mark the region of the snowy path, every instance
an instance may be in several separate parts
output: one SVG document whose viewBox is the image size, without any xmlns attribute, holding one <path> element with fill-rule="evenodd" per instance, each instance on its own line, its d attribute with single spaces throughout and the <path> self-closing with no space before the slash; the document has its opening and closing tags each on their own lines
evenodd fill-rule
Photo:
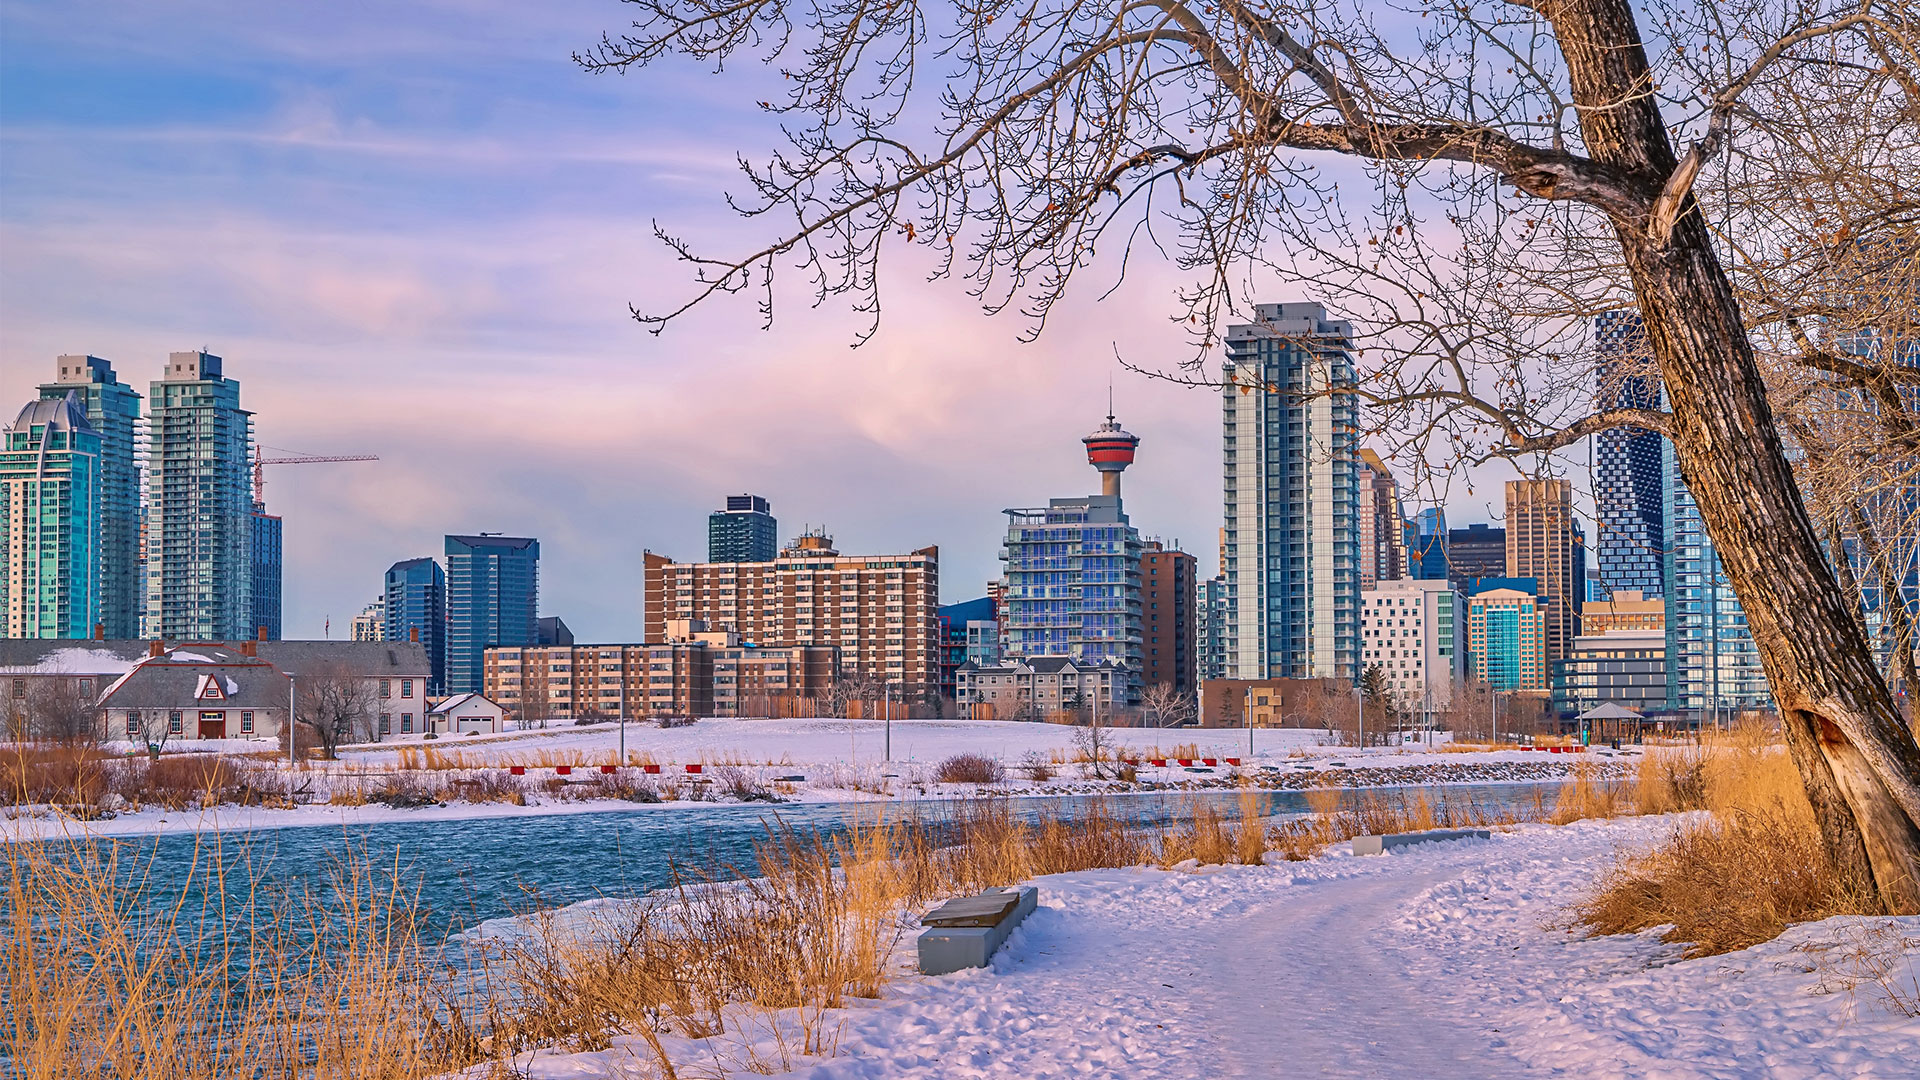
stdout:
<svg viewBox="0 0 1920 1080">
<path fill-rule="evenodd" d="M 1215 868 L 1193 873 L 1114 869 L 1041 879 L 1042 905 L 986 969 L 932 979 L 905 974 L 880 999 L 847 1009 L 837 1057 L 796 1062 L 793 1076 L 824 1080 L 1129 1077 L 1141 1080 L 1350 1077 L 1425 1080 L 1438 1077 L 1711 1080 L 1911 1077 L 1920 1053 L 1920 1021 L 1898 1019 L 1863 998 L 1819 993 L 1812 957 L 1840 932 L 1835 922 L 1798 927 L 1779 941 L 1740 953 L 1681 963 L 1675 949 L 1644 935 L 1589 940 L 1565 929 L 1565 909 L 1620 846 L 1651 843 L 1667 828 L 1659 819 L 1527 828 L 1486 841 L 1429 846 L 1374 858 L 1331 857 L 1261 868 Z M 539 1080 L 638 1076 L 636 1047 L 536 1059 L 526 1073 Z M 1899 920 L 1909 936 L 1920 936 L 1920 917 Z"/>
</svg>

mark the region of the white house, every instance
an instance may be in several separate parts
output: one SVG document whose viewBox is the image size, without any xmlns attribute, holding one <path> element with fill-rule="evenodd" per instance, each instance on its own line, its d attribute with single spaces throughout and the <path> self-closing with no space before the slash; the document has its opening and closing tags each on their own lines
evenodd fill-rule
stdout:
<svg viewBox="0 0 1920 1080">
<path fill-rule="evenodd" d="M 479 693 L 463 693 L 448 698 L 431 707 L 427 715 L 428 731 L 443 734 L 499 733 L 503 730 L 506 712 L 503 707 Z"/>
</svg>

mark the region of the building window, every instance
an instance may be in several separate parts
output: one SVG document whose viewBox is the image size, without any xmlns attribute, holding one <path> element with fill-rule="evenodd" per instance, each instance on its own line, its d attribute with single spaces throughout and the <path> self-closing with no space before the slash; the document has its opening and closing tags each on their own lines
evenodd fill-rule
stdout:
<svg viewBox="0 0 1920 1080">
<path fill-rule="evenodd" d="M 387 714 L 382 714 L 379 723 L 379 734 L 384 737 L 391 733 L 391 716 Z"/>
<path fill-rule="evenodd" d="M 171 710 L 168 714 L 169 733 L 174 734 L 180 734 L 183 730 L 183 715 L 181 711 L 177 710 Z"/>
<path fill-rule="evenodd" d="M 136 710 L 128 710 L 125 717 L 126 731 L 129 738 L 137 738 L 142 734 L 140 713 Z"/>
<path fill-rule="evenodd" d="M 411 733 L 413 729 L 413 713 L 402 713 L 401 728 L 402 733 Z"/>
<path fill-rule="evenodd" d="M 241 719 L 240 730 L 242 734 L 252 734 L 254 731 L 254 712 L 251 710 L 242 710 L 241 715 Z"/>
<path fill-rule="evenodd" d="M 379 683 L 378 695 L 380 699 L 386 699 L 390 698 L 390 680 L 382 679 Z"/>
</svg>

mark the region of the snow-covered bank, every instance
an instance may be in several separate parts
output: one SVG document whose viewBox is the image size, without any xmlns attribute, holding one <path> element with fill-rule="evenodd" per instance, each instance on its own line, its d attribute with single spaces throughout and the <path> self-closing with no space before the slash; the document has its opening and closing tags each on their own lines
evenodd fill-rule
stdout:
<svg viewBox="0 0 1920 1080">
<path fill-rule="evenodd" d="M 1920 1055 L 1920 1023 L 1881 1010 L 1870 991 L 1831 994 L 1819 958 L 1844 934 L 1846 919 L 1804 926 L 1755 949 L 1689 962 L 1648 934 L 1590 940 L 1566 928 L 1566 903 L 1584 892 L 1619 847 L 1652 844 L 1670 826 L 1666 819 L 1628 819 L 1555 828 L 1531 825 L 1486 841 L 1432 846 L 1366 859 L 1335 855 L 1301 863 L 1189 873 L 1142 870 L 1095 871 L 1041 879 L 1042 905 L 987 969 L 932 979 L 907 973 L 907 949 L 895 958 L 904 970 L 881 999 L 845 1009 L 837 1056 L 796 1061 L 794 1075 L 817 1079 L 1107 1076 L 1139 1078 L 1360 1076 L 1398 1078 L 1539 1076 L 1707 1078 L 1910 1076 Z M 594 1053 L 531 1055 L 518 1062 L 530 1077 L 563 1080 L 647 1075 L 648 1051 L 637 1040 Z M 682 1057 L 726 1071 L 742 1052 L 674 1040 Z M 1920 936 L 1920 917 L 1881 921 Z"/>
</svg>

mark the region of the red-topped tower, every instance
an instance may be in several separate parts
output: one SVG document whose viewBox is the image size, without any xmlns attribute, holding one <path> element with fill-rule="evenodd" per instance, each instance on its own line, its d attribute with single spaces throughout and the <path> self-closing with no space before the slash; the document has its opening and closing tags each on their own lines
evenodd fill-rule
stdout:
<svg viewBox="0 0 1920 1080">
<path fill-rule="evenodd" d="M 1121 428 L 1110 411 L 1104 424 L 1083 439 L 1090 464 L 1102 475 L 1102 495 L 1119 497 L 1121 474 L 1134 460 L 1139 438 Z"/>
</svg>

